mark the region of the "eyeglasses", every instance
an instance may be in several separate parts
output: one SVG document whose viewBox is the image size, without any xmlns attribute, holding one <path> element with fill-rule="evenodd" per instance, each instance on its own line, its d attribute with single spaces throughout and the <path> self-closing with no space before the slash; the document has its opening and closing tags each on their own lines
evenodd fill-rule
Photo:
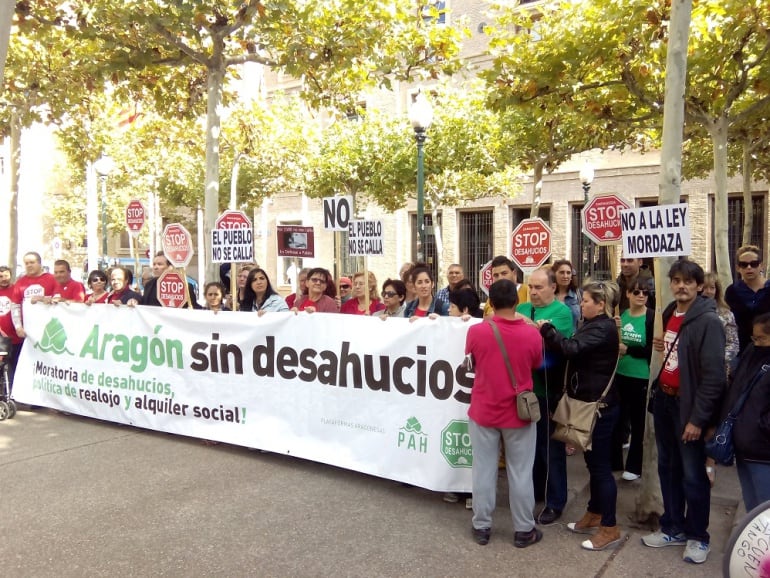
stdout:
<svg viewBox="0 0 770 578">
<path fill-rule="evenodd" d="M 350 289 L 351 287 L 351 285 L 347 284 L 340 284 L 340 288 L 343 289 Z"/>
<path fill-rule="evenodd" d="M 649 295 L 649 290 L 645 289 L 635 289 L 631 291 L 634 296 L 644 295 L 645 296 Z"/>
<path fill-rule="evenodd" d="M 310 278 L 312 279 L 308 279 L 308 282 L 315 284 L 325 284 L 327 283 L 326 279 L 316 278 Z"/>
<path fill-rule="evenodd" d="M 397 292 L 391 291 L 383 291 L 381 295 L 385 298 L 391 298 L 397 295 Z"/>
<path fill-rule="evenodd" d="M 739 268 L 744 269 L 750 267 L 754 269 L 758 268 L 760 266 L 761 262 L 760 260 L 753 260 L 749 261 L 738 261 L 737 265 L 738 265 Z"/>
</svg>

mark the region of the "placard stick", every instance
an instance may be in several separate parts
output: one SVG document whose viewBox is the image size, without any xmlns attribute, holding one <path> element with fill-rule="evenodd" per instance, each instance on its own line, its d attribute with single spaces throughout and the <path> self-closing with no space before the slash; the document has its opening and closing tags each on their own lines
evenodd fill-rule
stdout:
<svg viewBox="0 0 770 578">
<path fill-rule="evenodd" d="M 189 309 L 193 309 L 193 307 L 190 296 L 189 284 L 188 284 L 186 272 L 184 267 L 179 269 L 180 275 L 184 281 L 185 295 L 185 300 Z"/>
<path fill-rule="evenodd" d="M 232 303 L 231 302 L 232 308 L 231 306 L 232 311 L 238 311 L 237 281 L 236 277 L 237 275 L 236 270 L 236 266 L 235 262 L 230 262 L 230 291 Z"/>
<path fill-rule="evenodd" d="M 340 279 L 342 275 L 341 252 L 341 244 L 342 242 L 341 231 L 335 231 L 334 235 L 335 237 L 335 269 L 336 289 L 337 289 L 336 293 L 338 297 L 341 301 L 340 294 Z"/>
<path fill-rule="evenodd" d="M 369 314 L 370 304 L 370 292 L 369 288 L 368 267 L 368 256 L 364 256 L 364 271 L 365 293 L 365 314 Z"/>
</svg>

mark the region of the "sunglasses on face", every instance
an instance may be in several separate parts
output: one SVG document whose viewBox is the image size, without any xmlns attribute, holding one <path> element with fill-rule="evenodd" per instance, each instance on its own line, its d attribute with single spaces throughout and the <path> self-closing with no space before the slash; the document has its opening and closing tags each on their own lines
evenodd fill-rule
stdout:
<svg viewBox="0 0 770 578">
<path fill-rule="evenodd" d="M 397 295 L 397 293 L 393 291 L 384 291 L 383 290 L 382 295 L 384 298 L 391 298 Z"/>
<path fill-rule="evenodd" d="M 351 287 L 351 285 L 347 284 L 341 284 L 340 287 L 342 289 L 350 289 Z"/>
<path fill-rule="evenodd" d="M 738 261 L 738 267 L 742 269 L 744 269 L 750 267 L 754 269 L 758 268 L 762 261 L 758 260 L 752 260 L 750 261 Z"/>
<path fill-rule="evenodd" d="M 307 281 L 313 284 L 326 284 L 327 281 L 324 279 L 316 278 L 312 278 Z"/>
<path fill-rule="evenodd" d="M 634 296 L 638 296 L 642 295 L 646 296 L 649 294 L 649 290 L 645 289 L 635 289 L 631 292 Z"/>
</svg>

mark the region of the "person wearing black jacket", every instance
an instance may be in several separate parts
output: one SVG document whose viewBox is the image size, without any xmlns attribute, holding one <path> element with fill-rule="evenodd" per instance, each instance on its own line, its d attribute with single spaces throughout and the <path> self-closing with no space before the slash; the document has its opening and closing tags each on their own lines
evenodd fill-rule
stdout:
<svg viewBox="0 0 770 578">
<path fill-rule="evenodd" d="M 617 284 L 610 282 L 591 282 L 583 287 L 581 307 L 584 323 L 571 338 L 565 338 L 552 324 L 542 321 L 538 323 L 547 349 L 561 353 L 568 361 L 565 393 L 573 398 L 589 402 L 600 400 L 611 381 L 617 364 L 619 348 L 619 338 L 615 319 L 611 316 L 617 297 Z M 590 475 L 590 497 L 587 510 L 580 521 L 567 524 L 570 530 L 577 533 L 591 533 L 598 530 L 592 537 L 580 545 L 586 550 L 603 550 L 619 543 L 621 538 L 616 519 L 617 486 L 611 470 L 611 444 L 613 431 L 619 415 L 618 398 L 614 387 L 610 387 L 593 430 L 591 450 L 585 452 L 584 458 Z"/>
<path fill-rule="evenodd" d="M 707 475 L 704 433 L 717 421 L 726 383 L 725 356 L 725 334 L 713 300 L 700 297 L 705 275 L 700 265 L 685 258 L 673 263 L 668 274 L 674 300 L 663 312 L 664 336 L 653 338 L 653 348 L 667 356 L 658 380 L 653 406 L 659 475 L 664 508 L 659 530 L 642 538 L 642 542 L 648 547 L 685 546 L 683 560 L 693 563 L 705 563 L 710 550 L 708 529 L 710 510 L 710 483 Z"/>
<path fill-rule="evenodd" d="M 770 500 L 770 366 L 770 312 L 754 317 L 751 341 L 738 359 L 738 363 L 732 375 L 730 388 L 722 408 L 722 420 L 726 417 L 747 385 L 756 379 L 734 425 L 733 438 L 738 475 L 747 513 L 763 502 Z"/>
</svg>

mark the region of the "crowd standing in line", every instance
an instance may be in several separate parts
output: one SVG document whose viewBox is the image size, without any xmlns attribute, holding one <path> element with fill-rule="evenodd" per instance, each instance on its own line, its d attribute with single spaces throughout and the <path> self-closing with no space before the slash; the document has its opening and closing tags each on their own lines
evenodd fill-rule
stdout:
<svg viewBox="0 0 770 578">
<path fill-rule="evenodd" d="M 302 269 L 298 274 L 297 293 L 283 299 L 272 285 L 266 272 L 255 263 L 239 267 L 237 295 L 229 298 L 244 311 L 338 312 L 418 319 L 452 315 L 467 318 L 490 317 L 500 326 L 519 385 L 535 390 L 543 417 L 537 424 L 517 421 L 512 388 L 498 377 L 505 374 L 499 349 L 486 322 L 469 327 L 466 349 L 476 358 L 476 378 L 469 413 L 474 450 L 473 485 L 473 537 L 480 545 L 490 541 L 499 445 L 503 446 L 517 547 L 535 545 L 543 536 L 535 524 L 548 525 L 559 519 L 566 505 L 566 447 L 550 437 L 553 429 L 550 417 L 561 394 L 594 402 L 611 383 L 593 434 L 592 448 L 583 455 L 590 475 L 590 497 L 584 517 L 567 525 L 574 532 L 592 534 L 581 546 L 594 551 L 617 545 L 621 537 L 615 514 L 617 487 L 612 471 L 623 470 L 622 479 L 630 482 L 640 478 L 650 356 L 653 347 L 666 357 L 651 393 L 664 509 L 659 530 L 642 538 L 648 547 L 685 546 L 683 560 L 704 563 L 710 551 L 708 528 L 713 465 L 706 460 L 704 441 L 746 388 L 750 395 L 734 433 L 739 478 L 747 510 L 770 498 L 770 337 L 770 282 L 763 276 L 761 250 L 752 245 L 739 248 L 736 257 L 739 279 L 727 288 L 724 301 L 719 279 L 688 259 L 677 260 L 667 274 L 675 300 L 664 309 L 664 336 L 653 336 L 654 280 L 638 259 L 622 258 L 618 282 L 592 282 L 579 289 L 571 262 L 562 259 L 531 274 L 526 284 L 518 284 L 516 269 L 507 256 L 492 259 L 493 284 L 483 313 L 477 292 L 456 263 L 447 270 L 448 285 L 436 292 L 432 269 L 421 263 L 404 265 L 397 278 L 384 281 L 379 295 L 375 276 L 360 271 L 336 280 L 325 268 Z M 40 255 L 31 251 L 23 256 L 25 275 L 13 283 L 11 270 L 0 266 L 0 331 L 12 339 L 11 374 L 25 335 L 20 306 L 22 302 L 83 302 L 90 304 L 158 305 L 157 278 L 172 265 L 162 252 L 153 258 L 152 277 L 143 283 L 143 295 L 131 290 L 132 272 L 124 267 L 90 271 L 87 280 L 88 292 L 72 277 L 69 262 L 56 260 L 53 275 L 43 271 Z M 205 309 L 227 311 L 228 288 L 215 281 L 205 286 Z M 631 445 L 622 459 L 629 428 Z M 544 503 L 535 517 L 535 501 Z"/>
</svg>

